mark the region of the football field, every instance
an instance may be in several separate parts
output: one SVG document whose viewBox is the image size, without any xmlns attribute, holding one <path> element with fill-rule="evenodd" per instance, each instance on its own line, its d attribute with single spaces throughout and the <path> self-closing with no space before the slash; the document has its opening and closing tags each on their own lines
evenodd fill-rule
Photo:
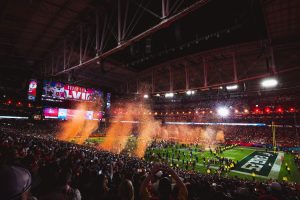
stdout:
<svg viewBox="0 0 300 200">
<path fill-rule="evenodd" d="M 300 173 L 295 164 L 293 155 L 289 153 L 279 152 L 274 153 L 261 148 L 245 147 L 241 147 L 237 146 L 223 151 L 221 155 L 222 157 L 233 160 L 237 163 L 228 173 L 222 173 L 222 175 L 227 176 L 235 177 L 236 176 L 240 178 L 262 180 L 272 179 L 283 180 L 300 183 Z M 175 150 L 180 151 L 183 155 L 183 152 L 185 156 L 181 157 L 179 161 L 175 158 L 172 163 L 181 168 L 186 169 L 184 165 L 182 165 L 182 161 L 186 162 L 188 161 L 195 160 L 195 157 L 198 157 L 198 161 L 195 166 L 195 171 L 202 173 L 207 173 L 207 163 L 202 162 L 204 157 L 206 161 L 212 159 L 216 159 L 216 155 L 210 152 L 209 150 L 199 151 L 199 147 L 193 146 L 186 148 L 180 147 L 176 146 L 178 147 L 156 148 L 151 152 L 157 155 L 168 152 L 171 155 Z M 210 173 L 216 173 L 219 168 L 220 164 L 217 163 L 209 165 Z M 104 137 L 100 137 L 98 138 L 90 138 L 89 142 L 100 143 L 104 140 Z M 169 163 L 171 165 L 172 161 L 163 158 L 160 161 Z M 149 158 L 146 158 L 147 160 L 152 161 L 158 161 Z M 188 166 L 188 170 L 192 170 L 192 166 Z M 192 157 L 188 156 L 192 152 Z M 291 169 L 288 172 L 287 168 Z M 132 140 L 135 141 L 133 136 Z"/>
<path fill-rule="evenodd" d="M 281 181 L 284 180 L 296 182 L 300 183 L 300 173 L 297 169 L 294 162 L 292 154 L 286 154 L 282 152 L 266 152 L 264 149 L 247 147 L 234 147 L 234 148 L 226 150 L 222 153 L 222 157 L 230 159 L 238 163 L 227 173 L 221 173 L 225 176 L 241 177 L 239 178 L 251 179 L 255 178 L 257 180 L 276 179 Z M 206 161 L 209 159 L 214 159 L 216 156 L 209 151 L 203 151 L 199 152 L 196 148 L 192 148 L 193 156 L 197 156 L 200 158 L 195 167 L 195 171 L 202 173 L 208 173 L 207 168 L 208 169 L 207 165 L 203 161 L 204 156 Z M 209 173 L 215 173 L 219 168 L 220 164 L 216 163 L 209 166 L 210 171 Z M 172 153 L 172 148 L 160 149 L 162 148 L 153 150 L 156 153 Z M 192 151 L 189 149 L 180 148 L 179 151 L 184 151 L 186 156 Z M 185 167 L 180 164 L 182 160 L 178 162 L 175 158 L 173 161 L 178 167 Z M 163 160 L 171 165 L 171 160 Z M 190 157 L 184 157 L 185 161 L 190 160 Z M 289 173 L 287 167 L 291 168 Z M 188 169 L 189 170 L 193 169 L 190 166 Z M 284 164 L 287 163 L 287 166 Z"/>
</svg>

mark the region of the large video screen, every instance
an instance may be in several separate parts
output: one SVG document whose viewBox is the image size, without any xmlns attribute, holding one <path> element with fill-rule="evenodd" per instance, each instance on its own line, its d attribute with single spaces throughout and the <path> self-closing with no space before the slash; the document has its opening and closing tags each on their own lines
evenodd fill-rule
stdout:
<svg viewBox="0 0 300 200">
<path fill-rule="evenodd" d="M 43 112 L 45 119 L 51 119 L 66 120 L 70 120 L 74 118 L 79 113 L 83 115 L 86 120 L 101 120 L 103 116 L 103 113 L 100 111 L 81 111 L 73 109 L 57 108 L 44 108 Z"/>
<path fill-rule="evenodd" d="M 33 101 L 35 101 L 37 93 L 37 81 L 32 79 L 31 81 L 30 79 L 27 95 L 28 93 L 28 100 Z"/>
<path fill-rule="evenodd" d="M 43 89 L 42 96 L 44 100 L 49 100 L 53 99 L 62 100 L 67 100 L 88 101 L 94 101 L 101 97 L 103 93 L 99 90 L 92 89 L 90 88 L 86 88 L 68 84 L 66 84 L 58 82 L 44 81 L 43 85 Z"/>
</svg>

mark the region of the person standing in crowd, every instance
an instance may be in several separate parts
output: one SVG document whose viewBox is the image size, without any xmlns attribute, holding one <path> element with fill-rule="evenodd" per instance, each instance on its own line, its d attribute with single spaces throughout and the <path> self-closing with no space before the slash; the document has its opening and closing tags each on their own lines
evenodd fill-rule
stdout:
<svg viewBox="0 0 300 200">
<path fill-rule="evenodd" d="M 188 193 L 187 189 L 185 185 L 179 177 L 174 170 L 168 167 L 156 165 L 152 169 L 150 173 L 145 179 L 142 184 L 140 190 L 140 195 L 142 200 L 146 200 L 151 199 L 156 200 L 171 200 L 175 199 L 182 200 L 186 200 L 188 197 Z M 162 171 L 165 175 L 170 175 L 160 179 L 158 183 L 157 194 L 157 195 L 152 194 L 154 193 L 149 192 L 149 184 L 151 180 L 155 175 L 158 171 Z M 170 177 L 175 180 L 175 185 L 178 189 L 178 195 L 176 196 L 172 195 L 172 183 L 170 179 Z M 151 182 L 152 186 L 155 184 Z"/>
<path fill-rule="evenodd" d="M 27 170 L 23 168 L 15 166 L 1 165 L 0 168 L 0 199 L 3 200 L 37 200 L 36 198 L 31 196 L 30 194 L 30 190 L 32 181 L 30 172 Z"/>
</svg>

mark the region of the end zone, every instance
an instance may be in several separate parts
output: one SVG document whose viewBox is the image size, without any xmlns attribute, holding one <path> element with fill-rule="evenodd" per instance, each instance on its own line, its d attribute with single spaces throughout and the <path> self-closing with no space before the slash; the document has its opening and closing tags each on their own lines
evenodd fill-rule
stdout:
<svg viewBox="0 0 300 200">
<path fill-rule="evenodd" d="M 282 162 L 280 158 L 284 154 L 282 153 L 278 153 L 259 151 L 255 151 L 240 161 L 239 162 L 236 167 L 234 171 L 238 173 L 249 174 L 250 176 L 253 172 L 257 175 L 261 177 L 270 178 L 278 178 L 278 177 Z"/>
</svg>

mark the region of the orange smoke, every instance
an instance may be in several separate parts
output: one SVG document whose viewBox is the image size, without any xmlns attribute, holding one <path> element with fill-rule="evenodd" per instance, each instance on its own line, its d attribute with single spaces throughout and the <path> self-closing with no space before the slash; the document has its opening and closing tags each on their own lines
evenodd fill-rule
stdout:
<svg viewBox="0 0 300 200">
<path fill-rule="evenodd" d="M 82 130 L 77 136 L 78 138 L 79 139 L 75 142 L 79 144 L 83 144 L 86 140 L 87 139 L 89 138 L 90 134 L 96 130 L 97 130 L 98 126 L 98 121 L 89 121 L 85 120 L 85 122 L 83 126 Z"/>
<path fill-rule="evenodd" d="M 224 142 L 225 141 L 224 132 L 225 131 L 220 130 L 219 132 L 218 130 L 216 137 L 216 141 L 220 142 Z"/>
<path fill-rule="evenodd" d="M 104 140 L 103 143 L 101 143 L 99 147 L 104 150 L 110 151 L 115 153 L 119 153 L 124 149 L 126 145 L 132 129 L 132 123 L 123 123 L 129 121 L 133 121 L 134 107 L 132 104 L 126 104 L 126 111 L 124 115 L 118 115 L 115 120 L 115 123 L 112 123 L 110 127 L 109 127 Z"/>
<path fill-rule="evenodd" d="M 91 121 L 86 119 L 86 110 L 91 109 L 95 110 L 97 106 L 97 104 L 95 104 L 89 108 L 86 103 L 79 103 L 76 108 L 73 116 L 72 119 L 67 121 L 62 125 L 61 130 L 57 135 L 56 138 L 59 140 L 66 141 L 75 140 L 75 142 L 79 144 L 83 144 L 92 132 L 96 130 L 98 127 L 98 122 L 96 121 Z"/>
<path fill-rule="evenodd" d="M 152 115 L 146 115 L 142 116 L 140 121 L 141 123 L 139 127 L 139 133 L 136 144 L 137 143 L 135 151 L 135 155 L 139 157 L 143 157 L 145 153 L 147 146 L 151 143 L 152 139 L 155 134 L 155 133 L 160 126 L 160 123 L 154 119 Z M 149 110 L 146 108 L 142 108 L 143 112 L 148 113 L 149 113 Z"/>
<path fill-rule="evenodd" d="M 169 141 L 174 141 L 179 143 L 192 144 L 201 144 L 204 148 L 213 147 L 215 143 L 224 141 L 224 135 L 223 131 L 217 131 L 210 127 L 204 128 L 198 127 L 194 127 L 187 125 L 162 125 L 159 120 L 155 119 L 148 105 L 142 102 L 136 102 L 134 103 L 123 103 L 118 109 L 120 114 L 116 115 L 106 133 L 106 136 L 103 143 L 99 144 L 99 148 L 115 153 L 119 153 L 126 148 L 129 137 L 132 133 L 134 128 L 134 124 L 137 124 L 138 128 L 138 133 L 135 148 L 132 153 L 138 157 L 143 157 L 148 146 L 152 141 L 154 139 Z"/>
<path fill-rule="evenodd" d="M 72 119 L 66 122 L 62 125 L 62 131 L 57 134 L 57 139 L 65 141 L 69 141 L 73 139 L 81 132 L 84 125 L 85 119 L 84 111 L 85 105 L 80 103 L 76 110 Z"/>
</svg>

